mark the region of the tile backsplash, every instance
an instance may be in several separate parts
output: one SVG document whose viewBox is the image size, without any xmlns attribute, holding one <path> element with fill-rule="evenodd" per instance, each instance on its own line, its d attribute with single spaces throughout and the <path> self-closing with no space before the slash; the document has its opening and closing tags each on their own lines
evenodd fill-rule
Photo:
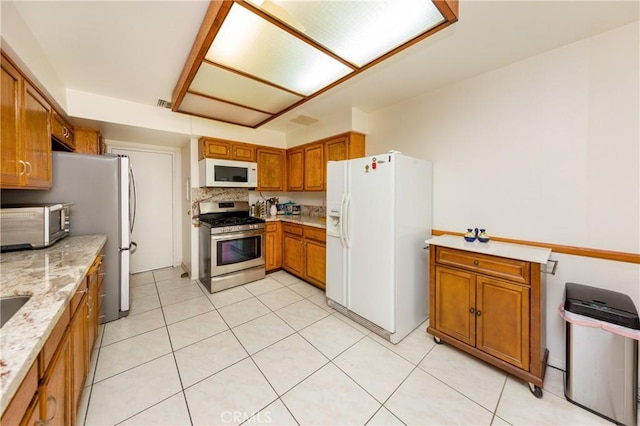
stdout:
<svg viewBox="0 0 640 426">
<path fill-rule="evenodd" d="M 199 203 L 203 201 L 245 201 L 249 202 L 262 201 L 264 196 L 268 193 L 262 194 L 259 198 L 256 193 L 250 200 L 250 194 L 248 189 L 242 188 L 213 188 L 204 187 L 200 188 L 191 188 L 192 212 L 192 218 L 197 218 L 199 214 Z M 306 205 L 301 203 L 301 213 L 303 216 L 318 217 L 325 217 L 327 208 L 323 205 Z M 318 201 L 307 195 L 308 200 L 298 194 L 305 194 L 303 193 L 291 193 L 302 201 L 307 201 L 322 203 L 324 194 L 310 194 L 314 197 L 318 198 Z M 294 198 L 281 193 L 275 193 L 275 195 L 267 195 L 270 196 L 286 195 L 281 198 L 281 202 L 289 201 L 290 198 Z"/>
<path fill-rule="evenodd" d="M 249 190 L 245 188 L 213 188 L 204 187 L 200 188 L 191 188 L 192 212 L 192 217 L 197 218 L 199 214 L 199 203 L 203 201 L 249 201 Z"/>
</svg>

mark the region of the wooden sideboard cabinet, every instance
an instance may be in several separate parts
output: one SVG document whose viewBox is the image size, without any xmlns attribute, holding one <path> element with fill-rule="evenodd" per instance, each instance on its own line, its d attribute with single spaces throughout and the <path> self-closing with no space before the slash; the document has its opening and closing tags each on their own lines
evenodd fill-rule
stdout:
<svg viewBox="0 0 640 426">
<path fill-rule="evenodd" d="M 427 330 L 438 343 L 445 342 L 528 382 L 534 395 L 541 397 L 548 352 L 545 346 L 544 307 L 545 285 L 540 263 L 469 251 L 444 246 L 430 245 L 430 321 Z"/>
</svg>

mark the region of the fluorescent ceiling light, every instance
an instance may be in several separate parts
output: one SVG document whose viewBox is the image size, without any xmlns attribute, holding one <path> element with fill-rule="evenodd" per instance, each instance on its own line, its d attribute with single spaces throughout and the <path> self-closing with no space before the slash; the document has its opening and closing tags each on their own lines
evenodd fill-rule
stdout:
<svg viewBox="0 0 640 426">
<path fill-rule="evenodd" d="M 301 1 L 279 0 L 217 0 L 211 2 L 191 53 L 172 97 L 173 110 L 252 127 L 257 127 L 284 113 L 441 29 L 457 21 L 457 0 L 367 0 L 351 1 L 311 0 Z M 188 93 L 188 106 L 181 105 Z M 222 112 L 226 103 L 230 113 Z M 248 116 L 242 119 L 242 111 Z M 207 102 L 202 97 L 212 100 Z"/>
</svg>

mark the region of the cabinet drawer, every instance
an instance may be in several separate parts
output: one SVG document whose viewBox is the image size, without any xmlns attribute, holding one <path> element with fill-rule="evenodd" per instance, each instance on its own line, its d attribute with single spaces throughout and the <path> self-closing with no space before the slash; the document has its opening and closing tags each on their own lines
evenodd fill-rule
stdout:
<svg viewBox="0 0 640 426">
<path fill-rule="evenodd" d="M 530 284 L 530 264 L 527 262 L 499 257 L 440 247 L 437 247 L 436 254 L 436 262 L 440 264 L 458 267 L 479 273 L 493 276 L 524 284 Z"/>
<path fill-rule="evenodd" d="M 282 224 L 283 228 L 283 232 L 300 236 L 304 235 L 303 234 L 303 230 L 302 226 L 293 224 L 285 223 Z"/>
<path fill-rule="evenodd" d="M 86 280 L 83 279 L 79 287 L 74 295 L 71 300 L 70 307 L 71 305 L 71 309 L 70 313 L 72 317 L 74 314 L 82 298 L 87 291 L 87 284 Z"/>
<path fill-rule="evenodd" d="M 321 242 L 326 242 L 326 230 L 321 228 L 309 227 L 308 226 L 304 228 L 304 237 L 306 238 L 315 240 Z"/>
<path fill-rule="evenodd" d="M 265 230 L 265 232 L 277 232 L 278 228 L 278 224 L 276 223 L 266 223 Z"/>
</svg>

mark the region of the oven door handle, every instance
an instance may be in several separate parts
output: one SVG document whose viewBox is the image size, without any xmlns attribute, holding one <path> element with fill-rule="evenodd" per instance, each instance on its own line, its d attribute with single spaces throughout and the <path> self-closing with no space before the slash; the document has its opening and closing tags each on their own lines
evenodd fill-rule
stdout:
<svg viewBox="0 0 640 426">
<path fill-rule="evenodd" d="M 258 229 L 256 230 L 252 230 L 236 232 L 223 234 L 217 234 L 211 235 L 212 240 L 220 241 L 221 240 L 229 240 L 249 237 L 256 236 L 260 236 L 264 234 L 264 229 Z"/>
</svg>

